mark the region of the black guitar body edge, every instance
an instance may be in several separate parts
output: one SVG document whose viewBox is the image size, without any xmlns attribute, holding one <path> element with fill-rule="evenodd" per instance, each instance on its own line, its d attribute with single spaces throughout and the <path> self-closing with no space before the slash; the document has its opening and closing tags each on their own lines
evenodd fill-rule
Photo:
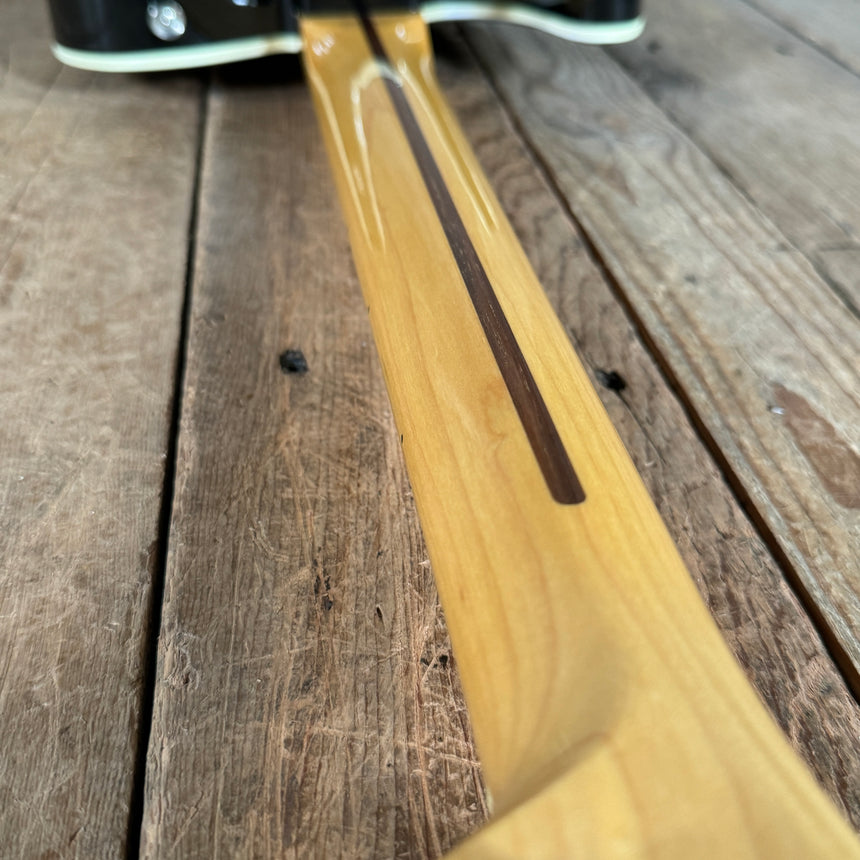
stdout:
<svg viewBox="0 0 860 860">
<path fill-rule="evenodd" d="M 277 53 L 299 53 L 303 47 L 296 18 L 303 13 L 333 14 L 355 12 L 356 6 L 348 0 L 227 0 L 216 3 L 204 0 L 48 0 L 56 39 L 53 49 L 55 56 L 68 65 L 103 72 L 145 72 L 197 67 L 245 60 Z M 371 13 L 406 10 L 420 13 L 427 23 L 474 20 L 503 21 L 531 27 L 570 41 L 597 44 L 621 43 L 638 37 L 644 26 L 639 0 L 519 0 L 430 0 L 426 2 L 383 0 L 370 0 L 366 4 Z"/>
</svg>

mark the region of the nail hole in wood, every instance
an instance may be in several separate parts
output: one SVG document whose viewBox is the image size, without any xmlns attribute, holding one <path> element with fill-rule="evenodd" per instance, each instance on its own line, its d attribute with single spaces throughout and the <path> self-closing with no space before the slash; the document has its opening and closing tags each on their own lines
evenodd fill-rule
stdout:
<svg viewBox="0 0 860 860">
<path fill-rule="evenodd" d="M 309 371 L 307 361 L 302 351 L 297 349 L 287 349 L 280 354 L 279 359 L 279 364 L 283 373 L 288 374 L 303 374 Z"/>
</svg>

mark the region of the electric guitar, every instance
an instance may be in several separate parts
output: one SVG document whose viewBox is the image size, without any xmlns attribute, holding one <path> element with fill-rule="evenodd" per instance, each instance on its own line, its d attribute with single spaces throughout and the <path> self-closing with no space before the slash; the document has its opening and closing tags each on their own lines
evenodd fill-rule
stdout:
<svg viewBox="0 0 860 860">
<path fill-rule="evenodd" d="M 59 60 L 101 71 L 159 70 L 231 61 L 277 52 L 301 52 L 337 187 L 458 665 L 493 811 L 490 823 L 453 852 L 456 858 L 613 857 L 717 858 L 860 857 L 860 845 L 793 752 L 733 661 L 435 81 L 427 22 L 491 18 L 536 27 L 567 39 L 597 43 L 633 39 L 643 28 L 636 2 L 495 3 L 476 0 L 364 6 L 362 2 L 304 6 L 264 1 L 114 3 L 104 0 L 52 0 Z"/>
</svg>

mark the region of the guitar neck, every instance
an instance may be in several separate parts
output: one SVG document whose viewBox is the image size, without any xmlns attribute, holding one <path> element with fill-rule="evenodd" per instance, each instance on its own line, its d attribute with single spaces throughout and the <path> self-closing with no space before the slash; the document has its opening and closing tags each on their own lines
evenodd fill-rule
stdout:
<svg viewBox="0 0 860 860">
<path fill-rule="evenodd" d="M 495 816 L 489 826 L 454 852 L 457 857 L 626 856 L 695 857 L 860 856 L 855 839 L 787 744 L 732 659 L 435 82 L 429 37 L 418 16 L 304 18 L 301 22 L 306 67 L 350 235 L 351 243 L 451 637 Z"/>
</svg>

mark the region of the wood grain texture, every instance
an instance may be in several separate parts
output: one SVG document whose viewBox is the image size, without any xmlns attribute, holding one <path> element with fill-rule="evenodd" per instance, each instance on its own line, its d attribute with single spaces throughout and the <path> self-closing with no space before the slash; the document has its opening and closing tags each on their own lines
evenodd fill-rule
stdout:
<svg viewBox="0 0 860 860">
<path fill-rule="evenodd" d="M 731 660 L 492 195 L 436 88 L 427 36 L 418 16 L 391 15 L 363 24 L 347 18 L 302 20 L 305 61 L 350 231 L 351 242 L 450 629 L 496 818 L 455 856 L 618 856 L 626 853 L 685 858 L 705 843 L 711 856 L 772 856 L 789 852 L 855 855 L 860 847 L 796 761 Z M 486 328 L 470 303 L 469 277 L 458 249 L 471 241 L 586 490 L 583 504 L 559 504 L 549 491 L 487 340 Z M 432 157 L 468 234 L 460 237 L 438 223 L 440 178 L 420 164 Z"/>
<path fill-rule="evenodd" d="M 860 147 L 858 141 L 860 90 L 857 74 L 837 64 L 740 0 L 722 0 L 706 4 L 691 4 L 678 0 L 661 0 L 650 7 L 647 34 L 637 43 L 609 51 L 659 104 L 784 233 L 786 238 L 809 258 L 824 279 L 860 314 Z M 842 2 L 843 14 L 854 21 L 844 26 L 846 34 L 857 28 L 857 13 Z M 812 19 L 818 18 L 818 3 L 805 13 Z"/>
<path fill-rule="evenodd" d="M 492 184 L 560 318 L 590 374 L 605 406 L 730 648 L 793 745 L 856 828 L 860 829 L 860 759 L 858 707 L 768 550 L 738 504 L 663 377 L 589 253 L 580 236 L 505 117 L 502 107 L 452 27 L 433 30 L 441 85 Z M 600 373 L 617 372 L 626 385 L 620 392 L 600 383 Z"/>
<path fill-rule="evenodd" d="M 751 6 L 757 9 L 805 41 L 810 42 L 827 54 L 856 73 L 860 73 L 860 18 L 855 0 L 818 0 L 813 7 L 802 0 L 744 0 Z"/>
<path fill-rule="evenodd" d="M 51 58 L 44 4 L 8 2 L 0 10 L 0 504 L 0 852 L 9 857 L 118 857 L 124 854 L 135 761 L 145 644 L 183 291 L 187 226 L 193 181 L 198 117 L 197 87 L 193 79 L 156 80 L 100 77 L 62 68 Z"/>
<path fill-rule="evenodd" d="M 815 441 L 795 432 L 800 423 L 788 421 L 775 399 L 781 386 L 801 398 L 833 431 L 828 470 L 831 477 L 855 469 L 858 416 L 858 322 L 781 233 L 744 198 L 722 173 L 643 93 L 604 52 L 572 47 L 564 52 L 554 50 L 549 37 L 475 25 L 468 34 L 500 94 L 575 217 L 583 225 L 647 339 L 725 461 L 731 473 L 844 650 L 854 684 L 860 657 L 860 572 L 856 511 L 850 507 L 851 493 L 833 493 L 809 455 Z"/>
<path fill-rule="evenodd" d="M 484 820 L 483 794 L 454 668 L 366 318 L 305 84 L 278 64 L 252 67 L 220 82 L 211 97 L 203 176 L 197 259 L 175 504 L 148 775 L 142 854 L 147 857 L 436 857 Z M 306 374 L 284 375 L 278 356 L 285 349 L 302 350 L 309 368 Z"/>
</svg>

